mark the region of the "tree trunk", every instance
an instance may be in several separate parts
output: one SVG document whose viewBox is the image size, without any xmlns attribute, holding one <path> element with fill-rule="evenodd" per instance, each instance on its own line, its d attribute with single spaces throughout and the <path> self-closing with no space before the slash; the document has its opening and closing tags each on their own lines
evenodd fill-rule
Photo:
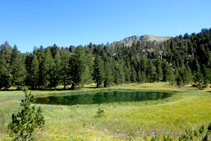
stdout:
<svg viewBox="0 0 211 141">
<path fill-rule="evenodd" d="M 72 82 L 71 90 L 74 90 L 75 88 L 75 84 L 73 83 Z"/>
<path fill-rule="evenodd" d="M 66 88 L 66 81 L 65 76 L 63 82 L 64 80 L 64 91 Z"/>
<path fill-rule="evenodd" d="M 104 83 L 104 87 L 107 87 L 107 84 L 105 80 Z"/>
</svg>

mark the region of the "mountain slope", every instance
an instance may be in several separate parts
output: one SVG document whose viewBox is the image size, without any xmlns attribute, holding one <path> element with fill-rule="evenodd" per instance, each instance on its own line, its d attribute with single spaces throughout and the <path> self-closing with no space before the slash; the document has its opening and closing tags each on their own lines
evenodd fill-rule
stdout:
<svg viewBox="0 0 211 141">
<path fill-rule="evenodd" d="M 172 37 L 164 37 L 149 35 L 141 35 L 143 36 L 133 35 L 135 36 L 131 36 L 119 41 L 115 41 L 111 44 L 125 44 L 127 46 L 131 46 L 134 40 L 135 41 L 139 41 L 137 40 L 144 41 L 152 41 L 161 42 L 169 39 Z"/>
</svg>

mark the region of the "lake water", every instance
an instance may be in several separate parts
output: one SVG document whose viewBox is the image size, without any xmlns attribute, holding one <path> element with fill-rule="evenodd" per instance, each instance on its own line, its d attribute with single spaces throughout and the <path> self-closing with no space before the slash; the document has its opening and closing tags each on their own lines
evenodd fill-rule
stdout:
<svg viewBox="0 0 211 141">
<path fill-rule="evenodd" d="M 114 91 L 112 92 L 103 92 L 92 94 L 83 94 L 73 95 L 67 96 L 69 95 L 61 96 L 53 96 L 38 98 L 35 99 L 35 103 L 44 104 L 68 105 L 85 104 L 98 104 L 105 103 L 124 102 L 141 101 L 152 100 L 163 99 L 169 97 L 173 95 L 171 93 L 159 92 L 126 92 L 118 91 Z"/>
</svg>

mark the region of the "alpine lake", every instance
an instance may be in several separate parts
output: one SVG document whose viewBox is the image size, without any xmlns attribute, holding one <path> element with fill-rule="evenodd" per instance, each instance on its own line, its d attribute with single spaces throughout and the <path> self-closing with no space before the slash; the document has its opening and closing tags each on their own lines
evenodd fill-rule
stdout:
<svg viewBox="0 0 211 141">
<path fill-rule="evenodd" d="M 119 102 L 117 103 L 124 102 L 132 102 L 152 100 L 164 99 L 170 97 L 174 95 L 172 93 L 162 92 L 148 92 L 134 91 L 130 92 L 120 91 L 113 91 L 111 92 L 101 92 L 90 94 L 85 94 L 65 95 L 57 95 L 45 97 L 38 97 L 35 99 L 35 103 L 40 104 L 62 105 L 75 105 L 80 104 L 78 105 L 85 104 L 97 104 L 108 103 L 112 103 Z"/>
</svg>

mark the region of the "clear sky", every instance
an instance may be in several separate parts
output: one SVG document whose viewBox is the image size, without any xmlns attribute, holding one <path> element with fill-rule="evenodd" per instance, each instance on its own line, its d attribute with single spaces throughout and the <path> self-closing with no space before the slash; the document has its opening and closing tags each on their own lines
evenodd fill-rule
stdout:
<svg viewBox="0 0 211 141">
<path fill-rule="evenodd" d="M 76 46 L 81 45 L 85 45 L 91 43 L 98 44 L 117 41 L 129 36 L 147 34 L 159 36 L 175 36 L 186 33 L 190 34 L 194 32 L 196 33 L 200 32 L 202 28 L 211 28 L 211 0 L 0 0 L 0 44 L 3 44 L 7 40 L 12 47 L 16 44 L 19 50 L 23 53 L 33 51 L 34 46 L 40 47 L 41 44 L 45 47 L 55 44 L 59 46 L 68 47 L 72 45 Z"/>
</svg>

